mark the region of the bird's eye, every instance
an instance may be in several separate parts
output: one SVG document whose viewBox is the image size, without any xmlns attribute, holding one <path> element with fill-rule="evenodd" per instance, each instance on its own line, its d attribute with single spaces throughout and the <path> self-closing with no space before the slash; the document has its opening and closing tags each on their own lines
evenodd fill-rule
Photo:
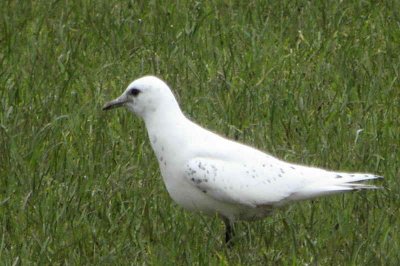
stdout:
<svg viewBox="0 0 400 266">
<path fill-rule="evenodd" d="M 131 95 L 136 97 L 141 91 L 135 88 L 134 88 L 130 90 L 129 93 Z"/>
</svg>

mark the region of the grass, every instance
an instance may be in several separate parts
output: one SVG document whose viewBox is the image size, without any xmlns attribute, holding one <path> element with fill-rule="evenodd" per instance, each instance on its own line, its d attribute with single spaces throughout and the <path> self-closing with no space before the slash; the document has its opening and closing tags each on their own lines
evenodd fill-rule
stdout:
<svg viewBox="0 0 400 266">
<path fill-rule="evenodd" d="M 0 261 L 5 265 L 163 264 L 226 265 L 398 265 L 400 261 L 400 169 L 400 85 L 399 80 L 400 6 L 398 1 L 247 1 L 170 2 L 164 1 L 10 1 L 1 2 L 0 36 Z M 142 122 L 122 109 L 108 114 L 101 111 L 102 105 L 122 92 L 130 81 L 145 74 L 157 74 L 171 85 L 185 113 L 199 123 L 226 136 L 254 146 L 288 161 L 346 171 L 363 171 L 384 175 L 383 190 L 340 195 L 295 204 L 262 221 L 237 224 L 237 245 L 230 251 L 223 244 L 223 226 L 219 219 L 186 212 L 172 202 L 165 189 Z"/>
</svg>

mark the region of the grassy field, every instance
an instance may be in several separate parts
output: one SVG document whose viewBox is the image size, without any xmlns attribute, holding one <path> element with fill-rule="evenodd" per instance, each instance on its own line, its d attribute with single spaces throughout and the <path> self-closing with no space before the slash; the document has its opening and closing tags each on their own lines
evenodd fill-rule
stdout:
<svg viewBox="0 0 400 266">
<path fill-rule="evenodd" d="M 0 5 L 0 265 L 89 265 L 124 265 L 128 264 L 171 265 L 400 265 L 400 83 L 400 1 L 210 1 L 206 2 L 170 1 L 6 1 Z M 132 80 L 146 74 L 154 74 L 164 79 L 173 89 L 185 113 L 203 126 L 292 162 L 338 170 L 368 172 L 384 175 L 383 190 L 340 195 L 295 204 L 266 219 L 252 223 L 242 222 L 237 224 L 236 246 L 230 250 L 224 246 L 224 227 L 219 219 L 186 212 L 172 202 L 165 189 L 142 122 L 123 109 L 105 113 L 100 109 L 105 102 L 119 95 Z"/>
</svg>

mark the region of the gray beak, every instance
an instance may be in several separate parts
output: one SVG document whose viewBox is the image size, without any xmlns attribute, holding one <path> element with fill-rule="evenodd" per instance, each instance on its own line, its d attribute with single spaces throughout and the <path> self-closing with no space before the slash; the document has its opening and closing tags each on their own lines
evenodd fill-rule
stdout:
<svg viewBox="0 0 400 266">
<path fill-rule="evenodd" d="M 106 103 L 103 107 L 102 110 L 110 110 L 119 107 L 123 106 L 127 101 L 125 97 L 121 96 L 111 101 Z"/>
</svg>

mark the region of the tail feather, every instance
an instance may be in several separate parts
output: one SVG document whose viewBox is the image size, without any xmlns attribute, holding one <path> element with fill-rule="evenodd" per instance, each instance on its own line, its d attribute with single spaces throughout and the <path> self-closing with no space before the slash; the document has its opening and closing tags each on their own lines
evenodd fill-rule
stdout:
<svg viewBox="0 0 400 266">
<path fill-rule="evenodd" d="M 379 176 L 371 174 L 366 174 L 356 173 L 352 174 L 346 173 L 339 173 L 329 172 L 330 176 L 327 178 L 320 179 L 316 182 L 311 183 L 298 191 L 297 191 L 290 196 L 290 200 L 302 200 L 309 199 L 321 196 L 329 195 L 347 192 L 354 191 L 372 189 L 381 189 L 382 187 L 362 183 L 358 183 L 364 181 L 383 178 L 383 176 Z"/>
<path fill-rule="evenodd" d="M 354 173 L 340 173 L 330 172 L 329 180 L 330 179 L 336 180 L 339 183 L 351 183 L 369 180 L 383 178 L 383 176 L 374 175 L 374 174 Z"/>
</svg>

